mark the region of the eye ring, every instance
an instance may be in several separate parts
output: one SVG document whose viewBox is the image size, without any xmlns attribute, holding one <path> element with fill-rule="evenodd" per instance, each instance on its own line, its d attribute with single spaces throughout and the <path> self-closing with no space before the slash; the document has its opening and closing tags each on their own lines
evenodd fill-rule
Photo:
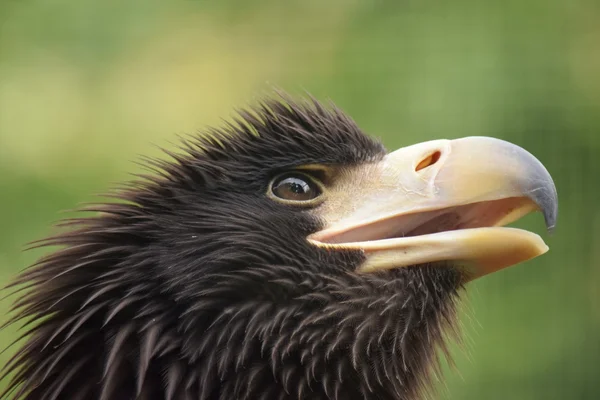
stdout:
<svg viewBox="0 0 600 400">
<path fill-rule="evenodd" d="M 272 199 L 281 203 L 292 205 L 305 207 L 314 206 L 321 203 L 325 198 L 325 188 L 322 182 L 309 174 L 303 172 L 297 171 L 286 171 L 274 177 L 269 184 L 267 195 Z"/>
</svg>

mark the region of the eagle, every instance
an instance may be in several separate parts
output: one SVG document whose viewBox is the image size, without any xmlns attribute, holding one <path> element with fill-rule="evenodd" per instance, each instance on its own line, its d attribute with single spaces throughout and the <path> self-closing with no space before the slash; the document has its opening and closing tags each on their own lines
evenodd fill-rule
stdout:
<svg viewBox="0 0 600 400">
<path fill-rule="evenodd" d="M 536 233 L 506 226 L 528 214 L 540 210 L 550 231 L 555 226 L 558 209 L 557 192 L 551 176 L 541 162 L 524 149 L 501 139 L 481 137 L 428 141 L 388 152 L 380 141 L 364 133 L 351 118 L 331 102 L 320 102 L 311 96 L 295 99 L 281 92 L 237 111 L 234 118 L 219 128 L 208 128 L 201 134 L 182 137 L 176 150 L 165 150 L 167 157 L 144 159 L 146 170 L 108 193 L 107 200 L 82 207 L 80 217 L 61 221 L 59 233 L 35 243 L 53 250 L 18 275 L 6 290 L 16 296 L 9 324 L 23 323 L 16 350 L 1 374 L 8 384 L 1 398 L 32 400 L 234 400 L 351 400 L 355 399 L 414 400 L 432 393 L 434 379 L 452 342 L 460 339 L 457 310 L 468 282 L 538 256 L 549 249 Z"/>
</svg>

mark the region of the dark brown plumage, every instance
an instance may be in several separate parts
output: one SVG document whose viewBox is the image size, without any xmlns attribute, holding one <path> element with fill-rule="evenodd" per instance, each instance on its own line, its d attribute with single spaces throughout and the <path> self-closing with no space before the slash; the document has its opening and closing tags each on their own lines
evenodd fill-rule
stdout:
<svg viewBox="0 0 600 400">
<path fill-rule="evenodd" d="M 306 236 L 323 228 L 324 221 L 304 207 L 295 207 L 274 201 L 265 194 L 274 175 L 307 164 L 334 166 L 341 171 L 381 160 L 387 152 L 380 143 L 364 135 L 354 122 L 337 109 L 327 109 L 317 102 L 295 103 L 285 99 L 268 101 L 253 110 L 241 112 L 237 124 L 183 141 L 182 152 L 170 153 L 172 161 L 147 160 L 152 172 L 111 195 L 118 201 L 86 207 L 87 216 L 62 223 L 65 232 L 38 243 L 42 246 L 63 246 L 20 274 L 13 287 L 22 286 L 12 322 L 28 321 L 24 342 L 3 372 L 15 374 L 3 398 L 23 398 L 29 400 L 88 399 L 94 400 L 225 399 L 414 399 L 431 388 L 431 373 L 439 366 L 436 349 L 445 349 L 445 333 L 455 333 L 455 309 L 465 276 L 446 262 L 361 274 L 355 271 L 365 258 L 364 252 L 352 249 L 332 251 L 307 243 Z"/>
</svg>

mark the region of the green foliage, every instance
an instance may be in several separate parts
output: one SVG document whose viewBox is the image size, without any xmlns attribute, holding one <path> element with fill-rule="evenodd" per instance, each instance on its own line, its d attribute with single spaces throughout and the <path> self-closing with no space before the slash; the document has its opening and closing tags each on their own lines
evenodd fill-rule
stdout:
<svg viewBox="0 0 600 400">
<path fill-rule="evenodd" d="M 593 0 L 468 1 L 324 1 L 280 2 L 266 0 L 242 2 L 174 1 L 119 1 L 31 0 L 0 2 L 0 281 L 5 282 L 36 259 L 40 251 L 21 252 L 26 244 L 51 232 L 50 224 L 67 215 L 58 212 L 71 209 L 140 168 L 131 162 L 140 154 L 159 155 L 152 143 L 169 148 L 178 133 L 191 133 L 231 116 L 232 107 L 244 106 L 277 86 L 298 95 L 307 91 L 322 99 L 330 98 L 351 114 L 366 131 L 383 138 L 389 149 L 429 139 L 481 135 L 501 137 L 525 147 L 541 159 L 555 178 L 561 203 L 557 232 L 548 239 L 550 254 L 471 284 L 463 320 L 467 351 L 455 349 L 456 369 L 448 369 L 440 398 L 455 399 L 600 399 L 600 252 L 599 167 L 593 156 L 600 147 L 600 6 Z M 0 348 L 17 338 L 15 328 L 0 333 Z M 538 215 L 520 223 L 541 232 L 544 227 Z M 9 352 L 0 355 L 0 365 L 10 357 Z M 0 309 L 7 311 L 10 302 L 3 300 Z"/>
</svg>

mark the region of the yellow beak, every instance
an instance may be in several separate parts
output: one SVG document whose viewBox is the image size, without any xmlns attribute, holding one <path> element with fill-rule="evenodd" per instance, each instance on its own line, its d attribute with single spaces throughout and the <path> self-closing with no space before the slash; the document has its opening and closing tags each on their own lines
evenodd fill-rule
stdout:
<svg viewBox="0 0 600 400">
<path fill-rule="evenodd" d="M 549 231 L 554 228 L 559 210 L 556 189 L 550 174 L 534 156 L 516 145 L 497 139 L 482 137 L 469 137 L 464 139 L 431 141 L 400 149 L 389 154 L 381 161 L 363 171 L 363 187 L 357 196 L 342 195 L 339 203 L 324 210 L 322 216 L 328 226 L 308 238 L 312 244 L 330 249 L 358 249 L 364 252 L 366 260 L 359 271 L 366 272 L 446 261 L 463 266 L 470 280 L 536 257 L 549 250 L 539 235 L 518 229 L 502 227 L 536 210 L 542 211 Z M 347 180 L 339 186 L 338 194 L 350 187 Z"/>
</svg>

